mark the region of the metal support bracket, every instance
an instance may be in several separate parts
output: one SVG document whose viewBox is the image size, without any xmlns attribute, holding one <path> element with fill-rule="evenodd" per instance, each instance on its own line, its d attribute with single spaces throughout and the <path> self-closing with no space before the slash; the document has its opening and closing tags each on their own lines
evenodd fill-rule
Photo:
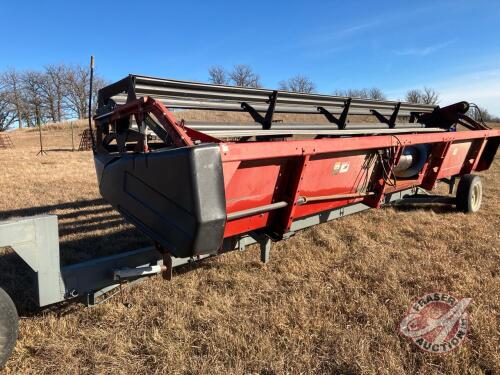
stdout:
<svg viewBox="0 0 500 375">
<path fill-rule="evenodd" d="M 379 112 L 375 110 L 371 110 L 372 114 L 382 123 L 385 123 L 389 125 L 389 128 L 395 128 L 397 118 L 401 104 L 399 101 L 396 105 L 394 110 L 389 119 L 388 119 L 383 115 Z"/>
<path fill-rule="evenodd" d="M 267 238 L 261 240 L 259 244 L 260 244 L 260 256 L 261 262 L 265 264 L 269 262 L 270 258 L 271 247 L 272 243 L 271 239 Z"/>
<path fill-rule="evenodd" d="M 245 102 L 241 102 L 241 107 L 251 115 L 254 120 L 262 125 L 263 129 L 267 130 L 271 129 L 272 122 L 278 95 L 278 91 L 275 90 L 270 94 L 268 102 L 269 106 L 267 111 L 264 117 L 258 112 L 249 104 Z"/>
<path fill-rule="evenodd" d="M 321 106 L 317 107 L 317 110 L 321 113 L 327 118 L 329 122 L 336 124 L 339 130 L 342 130 L 346 128 L 347 117 L 352 99 L 353 98 L 348 98 L 344 103 L 344 108 L 339 118 L 338 119 L 330 112 L 325 108 Z"/>
<path fill-rule="evenodd" d="M 452 176 L 450 179 L 445 178 L 441 179 L 441 181 L 447 184 L 449 188 L 449 194 L 453 194 L 454 189 L 456 182 L 456 176 Z"/>
<path fill-rule="evenodd" d="M 0 247 L 11 247 L 23 260 L 32 270 L 36 274 L 35 281 L 36 296 L 38 296 L 38 302 L 40 306 L 48 305 L 54 303 L 59 302 L 65 298 L 66 292 L 60 269 L 60 259 L 57 215 L 45 215 L 26 218 L 19 218 L 0 222 Z"/>
<path fill-rule="evenodd" d="M 384 196 L 386 192 L 388 186 L 388 182 L 391 178 L 395 178 L 393 170 L 394 166 L 398 164 L 402 154 L 404 147 L 400 145 L 391 147 L 385 150 L 385 152 L 388 152 L 388 156 L 384 160 L 384 156 L 380 153 L 380 163 L 382 168 L 384 169 L 383 176 L 374 187 L 375 195 L 367 195 L 363 202 L 373 208 L 379 208 L 383 203 Z M 394 180 L 394 186 L 391 187 L 395 188 L 398 181 Z M 388 162 L 386 166 L 382 166 L 384 162 Z"/>
<path fill-rule="evenodd" d="M 431 151 L 434 156 L 429 164 L 429 166 L 423 180 L 422 179 L 421 188 L 428 190 L 432 190 L 435 184 L 438 180 L 439 174 L 443 166 L 443 163 L 453 142 L 451 141 L 445 141 L 447 142 L 438 143 L 434 145 L 432 151 Z"/>
<path fill-rule="evenodd" d="M 173 263 L 172 256 L 168 253 L 164 252 L 166 253 L 163 253 L 163 264 L 165 268 L 162 273 L 163 278 L 166 280 L 170 281 L 172 280 L 173 272 Z"/>
</svg>

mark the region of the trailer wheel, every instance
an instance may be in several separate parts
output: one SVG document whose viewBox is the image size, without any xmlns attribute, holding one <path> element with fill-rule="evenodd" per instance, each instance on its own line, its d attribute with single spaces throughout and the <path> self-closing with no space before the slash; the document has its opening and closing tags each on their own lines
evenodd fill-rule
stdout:
<svg viewBox="0 0 500 375">
<path fill-rule="evenodd" d="M 457 209 L 465 213 L 474 213 L 479 211 L 481 205 L 483 193 L 482 192 L 482 183 L 480 177 L 476 175 L 471 174 L 467 174 L 462 176 L 457 187 L 456 202 Z"/>
<path fill-rule="evenodd" d="M 0 287 L 0 369 L 2 368 L 11 354 L 16 342 L 18 335 L 18 314 L 15 306 L 8 294 Z"/>
</svg>

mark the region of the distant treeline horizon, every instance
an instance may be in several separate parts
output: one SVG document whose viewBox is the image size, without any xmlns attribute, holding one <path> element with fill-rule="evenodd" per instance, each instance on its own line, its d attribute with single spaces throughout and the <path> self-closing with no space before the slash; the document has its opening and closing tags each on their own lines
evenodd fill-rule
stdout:
<svg viewBox="0 0 500 375">
<path fill-rule="evenodd" d="M 0 132 L 16 126 L 20 128 L 37 126 L 47 123 L 56 123 L 72 119 L 84 119 L 88 117 L 88 105 L 90 86 L 90 68 L 80 65 L 57 64 L 45 66 L 42 70 L 17 70 L 12 68 L 0 73 Z M 208 71 L 208 81 L 215 84 L 232 85 L 246 87 L 261 87 L 260 75 L 255 72 L 248 64 L 237 64 L 230 70 L 220 66 L 211 66 Z M 305 74 L 298 74 L 278 82 L 278 90 L 307 93 L 316 93 L 316 84 Z M 333 95 L 379 100 L 386 100 L 387 96 L 379 87 L 357 88 L 339 89 L 332 91 Z M 439 93 L 428 86 L 421 89 L 408 90 L 403 100 L 407 102 L 437 105 L 439 101 Z M 469 115 L 476 120 L 500 122 L 500 118 L 491 116 L 486 109 L 480 107 L 471 109 Z M 110 83 L 103 77 L 95 74 L 93 84 L 93 101 L 92 108 L 95 108 L 98 90 Z"/>
</svg>

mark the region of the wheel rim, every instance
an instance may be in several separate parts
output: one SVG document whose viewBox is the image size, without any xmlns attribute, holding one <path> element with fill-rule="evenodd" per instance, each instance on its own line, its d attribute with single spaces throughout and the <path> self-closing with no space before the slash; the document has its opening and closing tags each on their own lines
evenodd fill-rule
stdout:
<svg viewBox="0 0 500 375">
<path fill-rule="evenodd" d="M 481 189 L 478 183 L 473 186 L 471 197 L 471 207 L 473 211 L 476 211 L 478 208 L 481 202 Z"/>
</svg>

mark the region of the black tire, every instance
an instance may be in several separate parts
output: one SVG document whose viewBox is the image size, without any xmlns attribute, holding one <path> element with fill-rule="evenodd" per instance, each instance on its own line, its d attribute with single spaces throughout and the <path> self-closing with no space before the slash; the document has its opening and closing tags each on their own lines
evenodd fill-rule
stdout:
<svg viewBox="0 0 500 375">
<path fill-rule="evenodd" d="M 456 205 L 458 210 L 465 213 L 474 213 L 479 211 L 481 205 L 483 193 L 482 190 L 482 183 L 480 177 L 476 175 L 471 174 L 467 174 L 462 176 L 460 180 L 457 188 L 456 201 Z"/>
<path fill-rule="evenodd" d="M 8 294 L 0 287 L 0 369 L 3 367 L 10 356 L 18 338 L 18 314 L 15 306 Z"/>
</svg>

